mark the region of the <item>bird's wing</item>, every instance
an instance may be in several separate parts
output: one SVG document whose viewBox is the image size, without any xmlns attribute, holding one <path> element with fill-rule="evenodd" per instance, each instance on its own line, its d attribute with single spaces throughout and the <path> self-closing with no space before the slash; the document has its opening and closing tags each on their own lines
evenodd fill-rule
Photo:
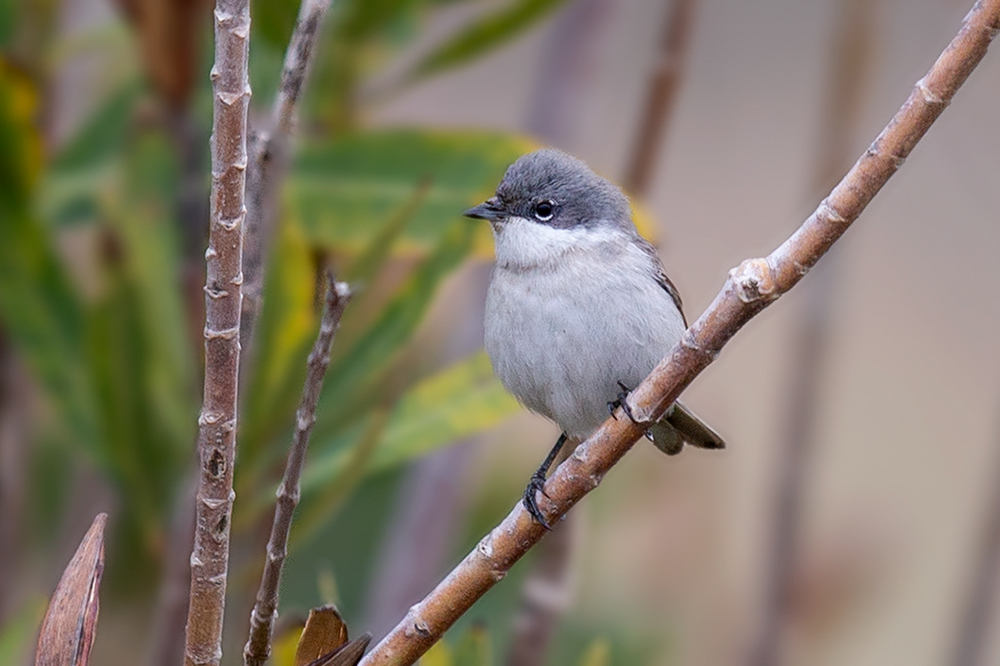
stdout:
<svg viewBox="0 0 1000 666">
<path fill-rule="evenodd" d="M 681 315 L 685 327 L 689 326 L 684 312 L 682 300 L 677 289 L 670 279 L 666 275 L 662 262 L 655 248 L 647 241 L 643 238 L 639 236 L 639 245 L 644 252 L 649 256 L 653 263 L 654 273 L 654 277 L 659 285 L 669 294 Z"/>
</svg>

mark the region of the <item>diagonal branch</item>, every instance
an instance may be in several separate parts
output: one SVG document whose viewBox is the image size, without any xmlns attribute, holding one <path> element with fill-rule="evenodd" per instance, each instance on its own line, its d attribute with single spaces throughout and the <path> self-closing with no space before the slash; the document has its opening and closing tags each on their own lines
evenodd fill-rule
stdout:
<svg viewBox="0 0 1000 666">
<path fill-rule="evenodd" d="M 221 644 L 228 564 L 237 417 L 237 395 L 240 343 L 243 225 L 246 213 L 244 199 L 247 158 L 246 143 L 247 108 L 249 103 L 248 56 L 250 23 L 249 0 L 218 0 L 214 13 L 216 46 L 215 61 L 211 74 L 214 92 L 211 211 L 209 242 L 206 256 L 205 371 L 203 406 L 199 418 L 198 451 L 200 476 L 197 494 L 195 539 L 191 557 L 191 590 L 186 633 L 185 662 L 187 666 L 218 665 L 221 659 Z"/>
<path fill-rule="evenodd" d="M 278 591 L 282 567 L 287 553 L 287 546 L 293 513 L 300 496 L 299 482 L 312 429 L 316 419 L 315 414 L 326 371 L 329 365 L 334 336 L 351 295 L 348 285 L 343 282 L 337 282 L 332 273 L 327 273 L 328 284 L 325 308 L 316 342 L 308 358 L 308 369 L 302 397 L 296 416 L 296 428 L 283 479 L 278 491 L 275 511 L 264 570 L 255 606 L 251 614 L 250 634 L 244 650 L 244 665 L 249 666 L 263 666 L 270 654 L 271 648 L 270 642 L 277 613 Z"/>
<path fill-rule="evenodd" d="M 248 199 L 243 267 L 245 279 L 241 335 L 247 345 L 250 341 L 254 323 L 261 305 L 264 269 L 268 245 L 276 214 L 276 192 L 286 167 L 285 146 L 295 127 L 298 105 L 312 61 L 312 54 L 319 31 L 332 0 L 302 0 L 297 21 L 286 52 L 279 86 L 268 127 L 251 137 L 250 162 L 247 185 Z"/>
<path fill-rule="evenodd" d="M 755 315 L 794 286 L 847 229 L 900 166 L 984 55 L 992 39 L 1000 29 L 1000 0 L 980 0 L 968 15 L 960 31 L 880 135 L 839 184 L 793 235 L 767 257 L 747 260 L 733 270 L 716 299 L 684 335 L 680 343 L 627 398 L 634 417 L 648 423 L 660 417 L 692 380 L 716 358 L 725 344 Z M 362 666 L 413 664 L 480 597 L 507 574 L 512 565 L 546 534 L 544 528 L 531 518 L 520 504 L 423 600 L 412 607 L 404 619 L 361 661 Z M 547 522 L 558 520 L 598 484 L 610 468 L 622 458 L 643 433 L 643 427 L 624 417 L 607 420 L 551 477 L 543 490 L 549 499 L 540 505 Z"/>
</svg>

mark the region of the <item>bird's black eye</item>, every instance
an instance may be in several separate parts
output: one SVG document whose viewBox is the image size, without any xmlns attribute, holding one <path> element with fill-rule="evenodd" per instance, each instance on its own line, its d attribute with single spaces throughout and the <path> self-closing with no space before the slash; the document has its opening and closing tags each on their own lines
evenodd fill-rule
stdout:
<svg viewBox="0 0 1000 666">
<path fill-rule="evenodd" d="M 544 200 L 536 203 L 534 210 L 534 214 L 537 219 L 543 222 L 551 220 L 554 214 L 554 205 L 552 201 Z"/>
</svg>

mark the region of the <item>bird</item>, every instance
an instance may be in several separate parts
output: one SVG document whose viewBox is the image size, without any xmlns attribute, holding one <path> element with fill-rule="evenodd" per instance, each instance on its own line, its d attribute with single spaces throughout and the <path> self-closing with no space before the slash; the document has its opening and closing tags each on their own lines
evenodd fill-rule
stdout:
<svg viewBox="0 0 1000 666">
<path fill-rule="evenodd" d="M 521 501 L 528 513 L 546 529 L 551 529 L 537 505 L 537 492 L 543 492 L 546 475 L 567 440 L 584 441 L 620 405 L 631 419 L 625 400 L 629 390 L 640 383 L 680 339 L 687 327 L 680 294 L 667 276 L 655 248 L 636 230 L 628 197 L 616 184 L 594 172 L 585 162 L 557 149 L 543 148 L 519 157 L 506 171 L 493 196 L 464 212 L 464 216 L 489 221 L 495 239 L 495 262 L 487 292 L 484 323 L 484 345 L 498 380 L 522 405 L 554 422 L 563 432 L 526 487 Z M 662 451 L 673 456 L 686 444 L 705 449 L 724 449 L 724 439 L 677 400 L 660 421 L 650 425 L 645 435 Z"/>
</svg>

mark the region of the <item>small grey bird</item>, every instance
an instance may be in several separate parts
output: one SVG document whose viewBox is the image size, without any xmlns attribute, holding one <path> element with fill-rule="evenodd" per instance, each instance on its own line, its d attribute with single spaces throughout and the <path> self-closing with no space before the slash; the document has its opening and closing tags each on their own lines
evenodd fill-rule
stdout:
<svg viewBox="0 0 1000 666">
<path fill-rule="evenodd" d="M 586 439 L 671 349 L 687 327 L 679 294 L 666 275 L 654 248 L 636 231 L 628 198 L 617 186 L 592 171 L 584 162 L 555 149 L 542 149 L 519 158 L 506 172 L 493 197 L 465 212 L 466 216 L 490 221 L 494 233 L 496 262 L 487 296 L 485 319 L 485 347 L 499 380 L 523 405 L 555 422 L 564 432 L 525 490 L 523 504 L 544 527 L 549 528 L 537 506 L 536 492 L 543 489 L 546 474 L 567 438 Z M 677 454 L 685 443 L 707 449 L 725 448 L 721 437 L 677 401 L 662 421 L 652 425 L 646 435 L 666 454 Z"/>
</svg>

